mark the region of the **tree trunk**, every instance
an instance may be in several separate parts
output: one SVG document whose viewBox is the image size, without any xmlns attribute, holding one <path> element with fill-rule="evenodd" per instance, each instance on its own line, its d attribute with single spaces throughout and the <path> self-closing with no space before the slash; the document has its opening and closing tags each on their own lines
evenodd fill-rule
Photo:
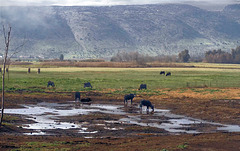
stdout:
<svg viewBox="0 0 240 151">
<path fill-rule="evenodd" d="M 5 41 L 5 53 L 3 65 L 2 81 L 2 101 L 1 112 L 0 125 L 1 127 L 3 119 L 4 112 L 4 108 L 5 92 L 5 71 L 7 59 L 8 52 L 10 40 L 11 27 L 9 27 L 9 31 L 8 31 L 6 36 L 6 32 L 4 27 L 3 25 L 3 29 Z"/>
<path fill-rule="evenodd" d="M 6 60 L 6 56 L 7 58 L 6 54 L 7 54 L 5 51 L 5 56 L 3 64 L 3 68 L 2 79 L 2 100 L 1 113 L 0 126 L 2 123 L 4 111 L 4 107 L 5 93 L 5 88 L 4 90 L 5 86 L 5 74 Z"/>
</svg>

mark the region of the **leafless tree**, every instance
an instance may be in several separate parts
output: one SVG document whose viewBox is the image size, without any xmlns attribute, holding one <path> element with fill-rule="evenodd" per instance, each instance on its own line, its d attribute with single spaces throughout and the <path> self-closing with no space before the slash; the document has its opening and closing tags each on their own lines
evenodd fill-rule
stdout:
<svg viewBox="0 0 240 151">
<path fill-rule="evenodd" d="M 0 125 L 1 127 L 3 119 L 4 112 L 4 108 L 5 92 L 5 71 L 7 59 L 8 52 L 10 43 L 11 27 L 10 25 L 8 30 L 7 32 L 5 28 L 3 24 L 3 30 L 4 40 L 5 48 L 4 57 L 3 66 L 2 81 L 2 97 L 1 112 Z"/>
<path fill-rule="evenodd" d="M 11 54 L 8 58 L 8 55 L 10 43 L 11 30 L 12 30 L 11 26 L 7 27 L 9 28 L 7 29 L 6 30 L 4 24 L 2 28 L 3 28 L 4 44 L 4 55 L 2 75 L 2 97 L 1 108 L 1 112 L 0 125 L 1 127 L 3 119 L 4 111 L 5 94 L 5 71 L 7 63 L 8 62 L 10 62 L 10 58 L 21 50 L 18 50 L 26 43 L 22 43 L 22 45 L 20 45 L 16 48 L 14 50 L 13 54 Z"/>
</svg>

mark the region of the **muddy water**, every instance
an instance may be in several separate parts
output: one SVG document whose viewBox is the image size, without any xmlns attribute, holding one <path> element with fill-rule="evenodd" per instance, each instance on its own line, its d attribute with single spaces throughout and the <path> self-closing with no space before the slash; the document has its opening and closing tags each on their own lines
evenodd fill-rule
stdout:
<svg viewBox="0 0 240 151">
<path fill-rule="evenodd" d="M 30 124 L 26 124 L 22 126 L 24 128 L 34 130 L 30 133 L 25 133 L 28 135 L 47 135 L 52 134 L 45 131 L 48 130 L 60 129 L 65 130 L 74 130 L 81 134 L 95 134 L 99 133 L 98 128 L 89 128 L 92 127 L 102 127 L 106 130 L 111 131 L 123 131 L 128 126 L 135 125 L 143 127 L 152 127 L 162 129 L 169 133 L 175 134 L 184 133 L 210 133 L 219 131 L 234 132 L 240 132 L 240 125 L 226 125 L 218 123 L 210 122 L 192 118 L 179 115 L 173 114 L 168 110 L 155 109 L 155 111 L 153 114 L 149 113 L 143 108 L 143 110 L 141 113 L 137 105 L 129 106 L 117 105 L 101 104 L 81 105 L 75 102 L 69 102 L 65 104 L 49 103 L 44 102 L 36 105 L 23 105 L 24 108 L 16 109 L 5 109 L 5 113 L 12 114 L 18 114 L 27 116 L 29 120 L 34 121 Z M 91 115 L 96 113 L 100 113 L 104 115 L 121 115 L 118 120 L 104 120 L 104 122 L 95 121 L 91 123 L 73 121 L 69 122 L 62 122 L 61 119 L 63 117 L 68 117 L 82 115 Z M 131 111 L 127 110 L 131 107 Z"/>
</svg>

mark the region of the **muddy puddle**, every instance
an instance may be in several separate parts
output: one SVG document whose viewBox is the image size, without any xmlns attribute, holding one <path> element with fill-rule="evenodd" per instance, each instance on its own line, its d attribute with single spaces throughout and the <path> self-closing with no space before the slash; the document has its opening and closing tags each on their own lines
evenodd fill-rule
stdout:
<svg viewBox="0 0 240 151">
<path fill-rule="evenodd" d="M 23 105 L 24 108 L 14 109 L 5 109 L 5 113 L 22 115 L 28 119 L 31 123 L 22 125 L 23 129 L 27 129 L 31 132 L 24 134 L 29 135 L 54 135 L 58 134 L 75 135 L 80 135 L 86 137 L 102 137 L 110 135 L 121 136 L 132 135 L 136 135 L 140 133 L 150 133 L 154 135 L 163 134 L 173 134 L 190 133 L 194 134 L 201 133 L 213 133 L 218 131 L 231 132 L 240 132 L 240 125 L 227 125 L 213 122 L 205 121 L 180 115 L 172 114 L 169 110 L 155 109 L 155 113 L 148 113 L 144 107 L 141 113 L 137 105 L 127 105 L 129 106 L 106 104 L 81 104 L 70 101 L 64 104 L 42 102 L 36 105 Z"/>
</svg>

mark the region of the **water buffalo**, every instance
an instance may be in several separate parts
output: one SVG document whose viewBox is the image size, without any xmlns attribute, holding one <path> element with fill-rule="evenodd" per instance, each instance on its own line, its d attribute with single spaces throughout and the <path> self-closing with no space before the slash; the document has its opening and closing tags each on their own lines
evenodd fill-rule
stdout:
<svg viewBox="0 0 240 151">
<path fill-rule="evenodd" d="M 54 87 L 55 87 L 55 86 L 54 82 L 50 81 L 48 81 L 48 83 L 47 87 L 51 86 Z"/>
<path fill-rule="evenodd" d="M 75 101 L 80 101 L 80 92 L 75 92 Z"/>
<path fill-rule="evenodd" d="M 138 90 L 147 89 L 147 85 L 145 84 L 141 84 Z"/>
<path fill-rule="evenodd" d="M 86 82 L 88 83 L 84 83 L 84 88 L 88 87 L 92 88 L 92 84 L 91 86 L 90 82 Z"/>
<path fill-rule="evenodd" d="M 171 76 L 171 72 L 169 72 L 165 75 L 167 76 Z"/>
<path fill-rule="evenodd" d="M 161 76 L 162 74 L 165 75 L 165 71 L 161 71 L 160 74 Z"/>
<path fill-rule="evenodd" d="M 91 98 L 84 98 L 80 100 L 80 102 L 85 103 L 91 102 L 92 101 Z"/>
<path fill-rule="evenodd" d="M 132 101 L 135 96 L 135 94 L 128 94 L 130 95 L 125 95 L 124 98 L 124 105 L 126 101 L 126 104 L 128 100 L 131 100 L 131 105 L 132 103 Z"/>
<path fill-rule="evenodd" d="M 140 104 L 140 108 L 142 112 L 142 106 L 146 106 L 147 108 L 147 113 L 149 111 L 149 107 L 153 108 L 152 109 L 152 112 L 154 112 L 154 107 L 150 101 L 148 100 L 141 100 Z"/>
</svg>

